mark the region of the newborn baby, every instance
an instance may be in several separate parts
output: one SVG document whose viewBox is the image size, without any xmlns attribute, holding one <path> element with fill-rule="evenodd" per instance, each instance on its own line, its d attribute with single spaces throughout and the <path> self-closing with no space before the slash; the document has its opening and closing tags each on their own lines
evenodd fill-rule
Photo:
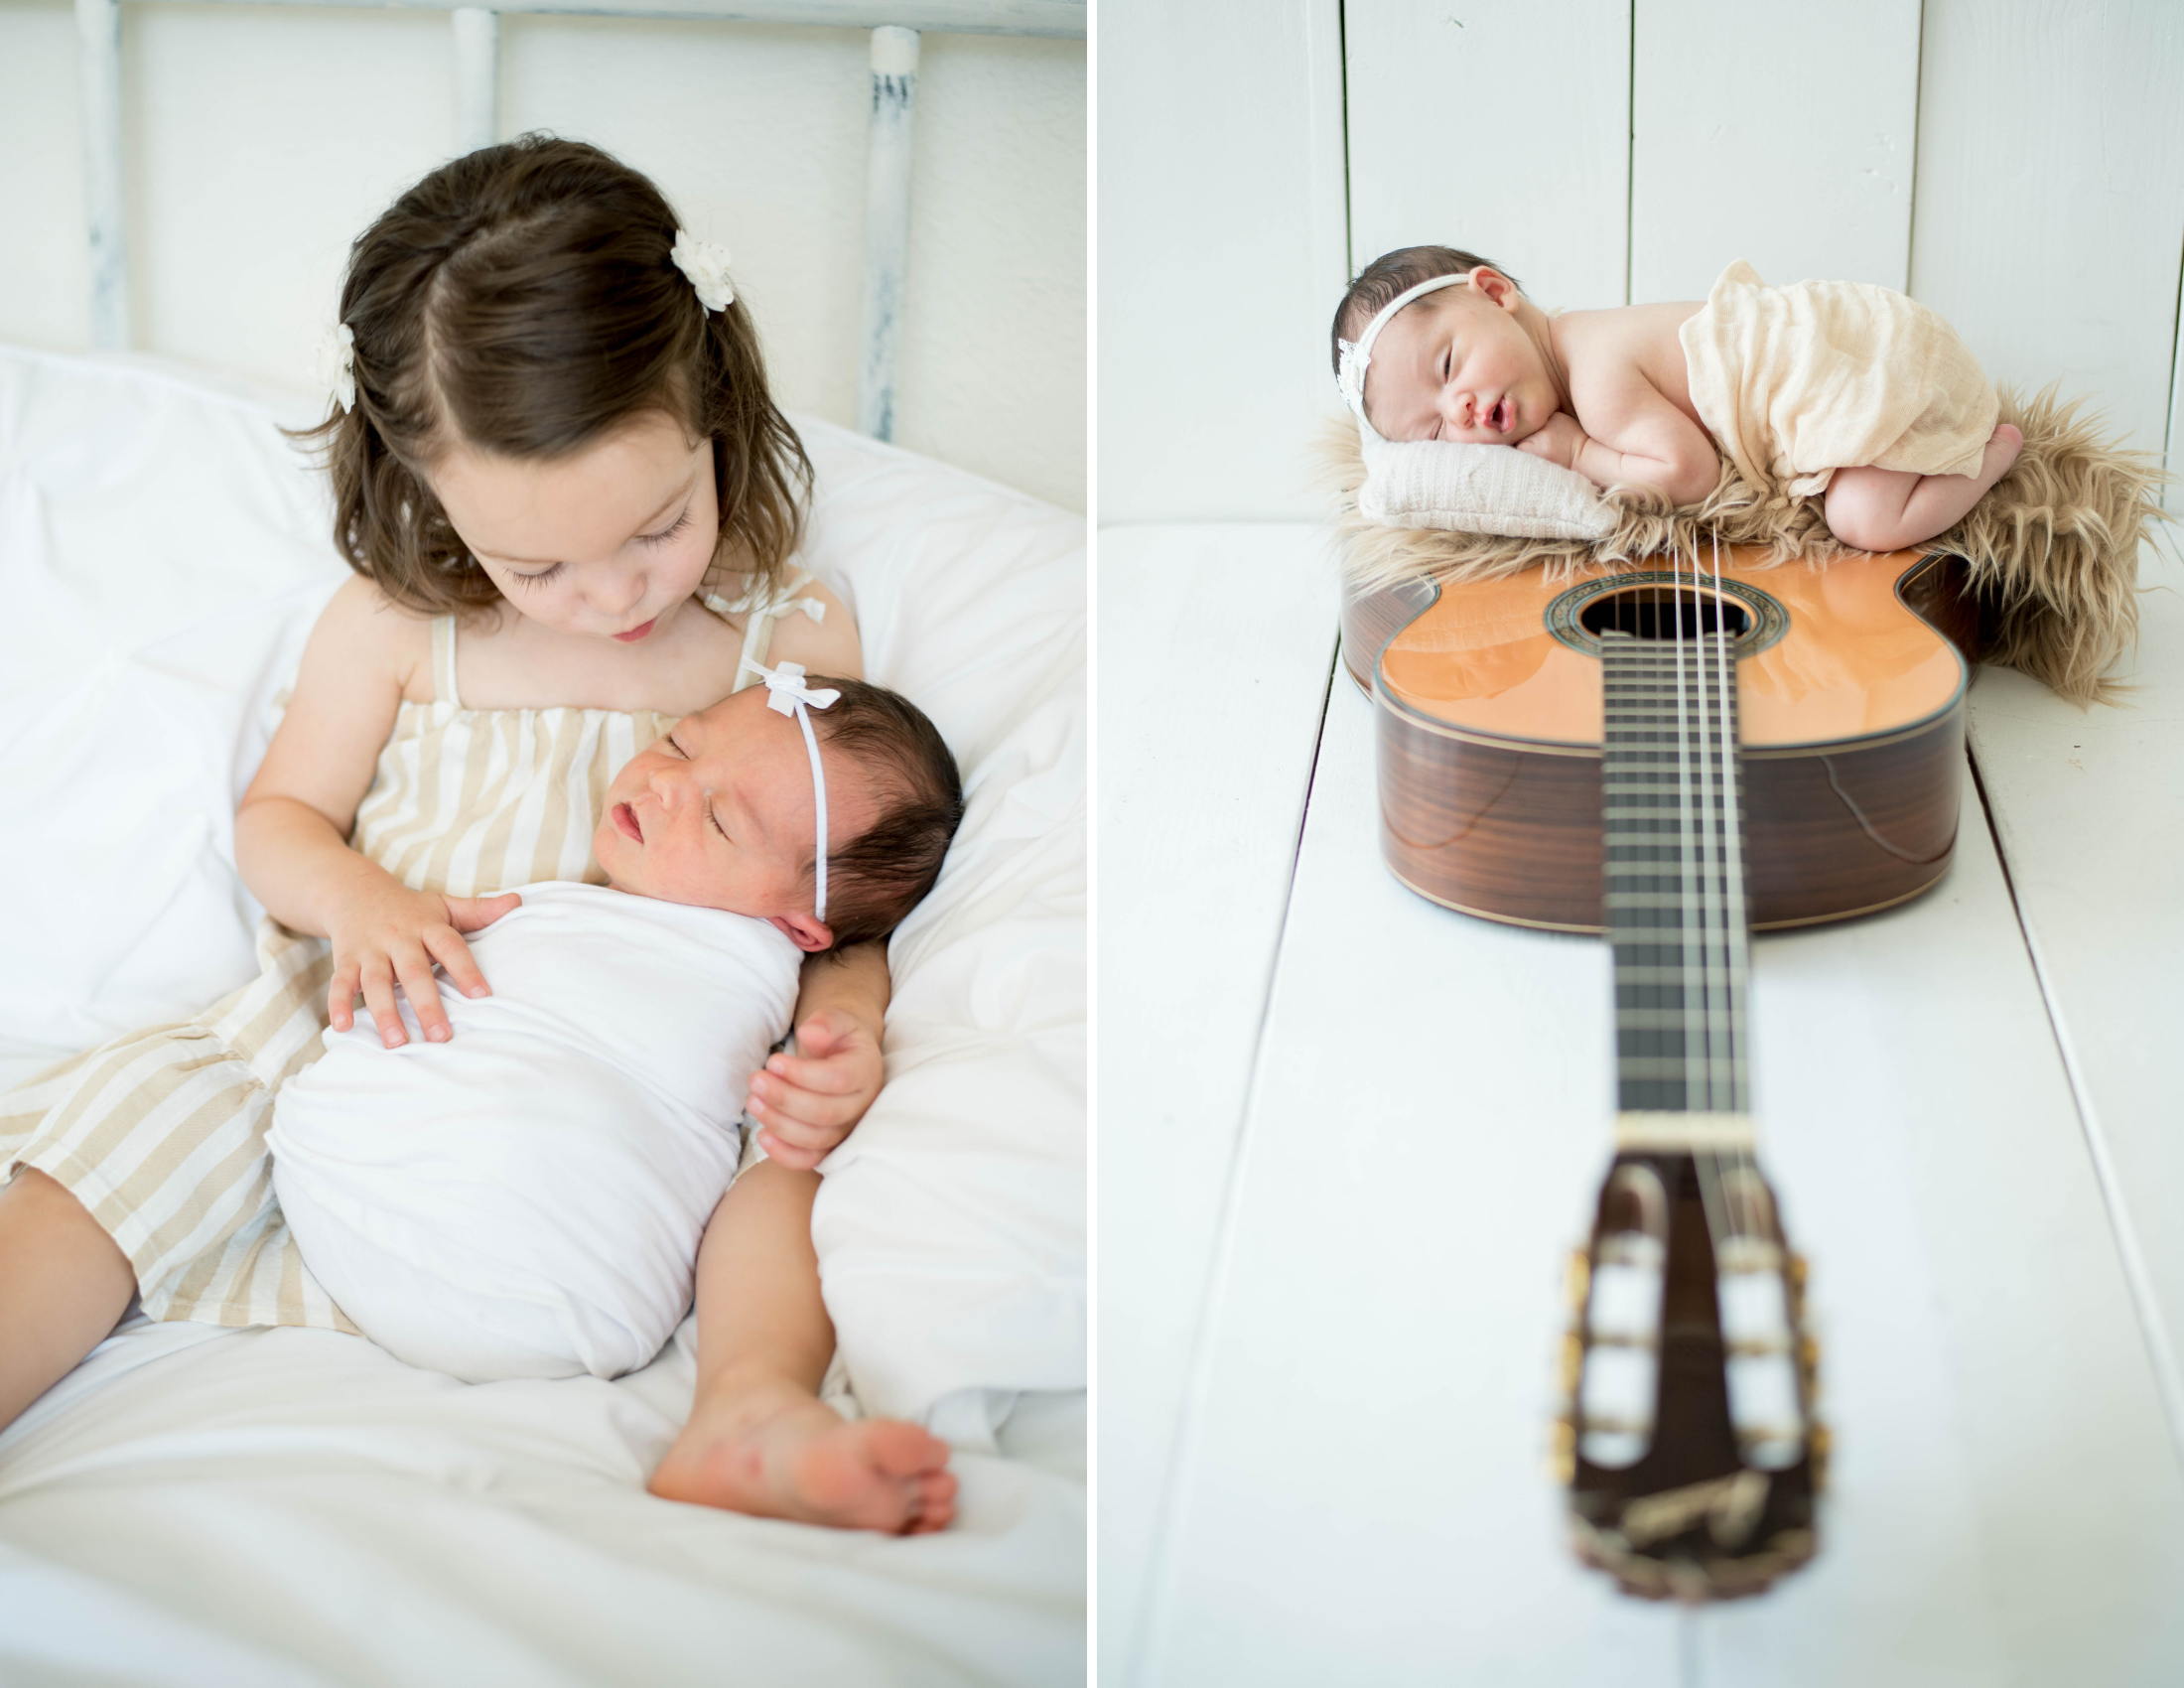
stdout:
<svg viewBox="0 0 2184 1688">
<path fill-rule="evenodd" d="M 1706 300 L 1547 315 L 1505 273 L 1468 253 L 1431 245 L 1388 252 L 1358 276 L 1335 315 L 1336 376 L 1368 439 L 1507 444 L 1582 474 L 1597 485 L 1651 486 L 1679 506 L 1701 502 L 1716 485 L 1719 449 L 1751 484 L 1799 496 L 1825 492 L 1827 525 L 1843 543 L 1880 552 L 1910 547 L 1951 527 L 2011 467 L 2023 442 L 2016 427 L 1997 423 L 1998 398 L 1967 347 L 1935 313 L 1888 289 L 1844 282 L 1770 288 L 1744 263 L 1730 264 Z"/>
<path fill-rule="evenodd" d="M 402 998 L 409 1043 L 387 1050 L 368 1019 L 325 1036 L 327 1054 L 278 1092 L 270 1134 L 277 1196 L 313 1273 L 365 1334 L 404 1360 L 470 1380 L 590 1374 L 611 1378 L 649 1362 L 689 1309 L 699 1236 L 738 1167 L 740 1098 L 790 1022 L 803 953 L 890 929 L 936 878 L 961 797 L 945 745 L 911 704 L 874 686 L 831 679 L 815 737 L 755 686 L 682 721 L 613 779 L 593 847 L 609 886 L 557 881 L 523 888 L 521 905 L 471 939 L 493 994 L 443 993 L 453 1037 L 431 1044 Z M 904 824 L 936 787 L 953 802 L 944 825 Z M 814 800 L 822 744 L 834 790 L 822 809 Z"/>
</svg>

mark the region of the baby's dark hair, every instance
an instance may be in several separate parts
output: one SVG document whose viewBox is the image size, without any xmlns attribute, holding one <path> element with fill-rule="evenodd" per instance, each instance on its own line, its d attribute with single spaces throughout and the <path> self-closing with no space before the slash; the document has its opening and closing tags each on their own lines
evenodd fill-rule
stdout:
<svg viewBox="0 0 2184 1688">
<path fill-rule="evenodd" d="M 881 806 L 880 818 L 862 835 L 829 852 L 827 914 L 836 948 L 887 936 L 933 888 L 965 808 L 961 780 L 953 755 L 927 716 L 902 695 L 859 680 L 813 675 L 806 682 L 812 689 L 835 688 L 842 694 L 829 708 L 810 712 L 823 747 L 853 760 L 873 784 Z"/>
<path fill-rule="evenodd" d="M 394 601 L 425 614 L 464 613 L 495 604 L 500 594 L 454 530 L 425 478 L 429 467 L 454 444 L 520 461 L 567 457 L 649 411 L 675 418 L 693 443 L 711 438 L 724 550 L 739 540 L 760 582 L 776 583 L 800 535 L 813 473 L 800 441 L 769 395 L 755 333 L 741 301 L 711 313 L 671 257 L 679 219 L 653 183 L 597 147 L 532 133 L 446 163 L 407 191 L 353 242 L 341 299 L 341 321 L 353 335 L 354 405 L 303 434 L 324 446 L 334 485 L 336 547 Z"/>
<path fill-rule="evenodd" d="M 1363 269 L 1351 283 L 1335 313 L 1330 339 L 1330 362 L 1338 376 L 1340 371 L 1340 342 L 1356 340 L 1385 306 L 1410 288 L 1440 275 L 1467 273 L 1483 264 L 1516 282 L 1501 265 L 1463 250 L 1441 246 L 1426 245 L 1395 249 L 1381 255 Z"/>
</svg>

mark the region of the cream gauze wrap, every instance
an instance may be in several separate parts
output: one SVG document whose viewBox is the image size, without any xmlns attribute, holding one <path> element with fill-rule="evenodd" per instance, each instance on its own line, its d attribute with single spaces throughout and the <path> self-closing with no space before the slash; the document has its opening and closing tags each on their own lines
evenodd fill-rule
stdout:
<svg viewBox="0 0 2184 1688">
<path fill-rule="evenodd" d="M 1704 307 L 1680 329 L 1694 407 L 1744 480 L 1798 496 L 1822 494 L 1838 468 L 1871 466 L 1930 475 L 1976 475 L 1998 418 L 1998 395 L 1968 347 L 1942 318 L 1904 295 L 1873 285 L 1836 281 L 1770 287 L 1741 259 L 1722 271 Z"/>
</svg>

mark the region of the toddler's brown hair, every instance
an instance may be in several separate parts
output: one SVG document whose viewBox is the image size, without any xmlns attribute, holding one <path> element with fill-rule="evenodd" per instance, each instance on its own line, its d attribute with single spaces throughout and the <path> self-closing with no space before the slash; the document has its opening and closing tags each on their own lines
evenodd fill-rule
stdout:
<svg viewBox="0 0 2184 1688">
<path fill-rule="evenodd" d="M 654 410 L 679 420 L 692 440 L 712 439 L 721 525 L 716 561 L 739 541 L 759 584 L 776 586 L 800 535 L 813 473 L 800 441 L 769 395 L 754 330 L 741 301 L 709 312 L 670 257 L 679 220 L 653 182 L 595 147 L 535 133 L 450 161 L 405 193 L 352 243 L 340 314 L 353 338 L 355 404 L 301 435 L 324 446 L 334 485 L 336 544 L 352 567 L 404 606 L 426 614 L 464 613 L 498 603 L 499 592 L 473 559 L 434 495 L 425 473 L 452 444 L 519 460 L 554 459 L 584 449 L 637 416 Z"/>
</svg>

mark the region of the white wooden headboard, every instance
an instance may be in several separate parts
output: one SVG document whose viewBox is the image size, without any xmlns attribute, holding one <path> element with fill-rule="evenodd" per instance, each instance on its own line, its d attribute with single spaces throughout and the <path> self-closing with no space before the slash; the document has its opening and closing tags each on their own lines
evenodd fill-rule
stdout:
<svg viewBox="0 0 2184 1688">
<path fill-rule="evenodd" d="M 864 28 L 871 31 L 871 103 L 864 236 L 863 304 L 856 403 L 856 426 L 883 441 L 893 438 L 897 357 L 909 235 L 911 139 L 922 31 L 1085 38 L 1088 0 L 524 0 L 491 9 L 458 5 L 451 0 L 380 0 L 381 4 L 450 12 L 455 44 L 455 140 L 461 152 L 493 143 L 498 133 L 498 18 L 500 11 Z M 81 80 L 85 191 L 88 206 L 92 341 L 101 350 L 125 350 L 129 344 L 120 0 L 74 0 Z M 274 0 L 296 5 L 350 5 L 355 0 Z"/>
</svg>

